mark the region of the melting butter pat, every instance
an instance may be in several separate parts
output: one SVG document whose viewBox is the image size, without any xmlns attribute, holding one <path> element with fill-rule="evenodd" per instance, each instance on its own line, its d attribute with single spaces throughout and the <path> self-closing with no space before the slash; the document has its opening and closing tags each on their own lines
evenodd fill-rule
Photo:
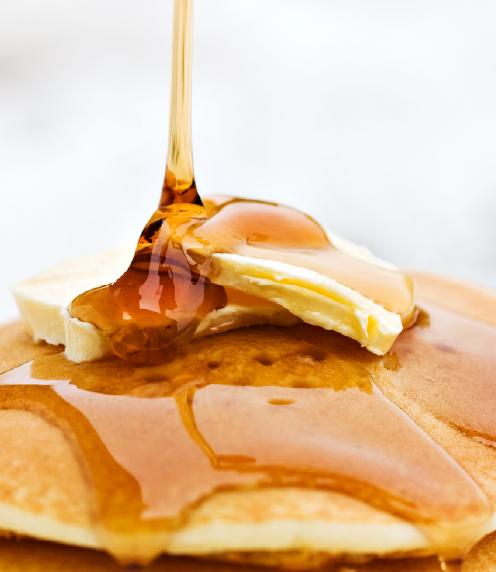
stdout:
<svg viewBox="0 0 496 572">
<path fill-rule="evenodd" d="M 403 329 L 401 318 L 398 314 L 391 312 L 350 288 L 328 277 L 311 270 L 275 261 L 245 257 L 234 254 L 214 254 L 215 276 L 213 280 L 218 284 L 236 289 L 279 305 L 308 324 L 335 331 L 355 340 L 374 354 L 382 355 L 387 352 Z"/>
<path fill-rule="evenodd" d="M 288 326 L 301 321 L 340 333 L 355 340 L 374 354 L 384 355 L 403 329 L 400 315 L 389 311 L 352 289 L 314 271 L 275 261 L 257 259 L 233 254 L 214 254 L 212 281 L 236 292 L 235 301 L 223 308 L 210 312 L 199 325 L 195 336 L 210 335 L 237 328 L 264 324 Z M 114 282 L 126 269 L 134 253 L 130 247 L 98 255 L 79 258 L 60 264 L 51 270 L 18 284 L 13 291 L 21 315 L 32 331 L 34 339 L 64 345 L 67 359 L 78 362 L 97 360 L 109 353 L 106 337 L 91 324 L 82 322 L 70 316 L 67 309 L 73 299 L 81 293 L 98 286 Z M 336 237 L 332 237 L 333 243 L 339 248 L 372 264 L 384 264 L 364 250 Z"/>
<path fill-rule="evenodd" d="M 14 287 L 13 291 L 21 316 L 31 329 L 33 337 L 36 341 L 45 341 L 54 345 L 64 345 L 67 358 L 77 363 L 101 359 L 109 353 L 109 346 L 106 337 L 93 325 L 71 317 L 67 309 L 73 299 L 80 294 L 98 286 L 116 281 L 126 269 L 133 254 L 133 249 L 125 248 L 97 255 L 78 258 L 60 264 L 52 269 L 23 282 Z M 237 293 L 235 301 L 220 309 L 211 311 L 198 326 L 195 336 L 210 335 L 247 326 L 269 324 L 283 326 L 291 326 L 300 320 L 282 307 L 267 300 Z"/>
</svg>

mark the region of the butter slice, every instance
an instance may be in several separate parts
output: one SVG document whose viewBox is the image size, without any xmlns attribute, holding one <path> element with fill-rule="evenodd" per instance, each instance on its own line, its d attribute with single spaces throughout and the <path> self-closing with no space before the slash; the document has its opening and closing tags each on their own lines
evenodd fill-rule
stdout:
<svg viewBox="0 0 496 572">
<path fill-rule="evenodd" d="M 101 359 L 109 353 L 109 345 L 104 335 L 92 325 L 71 317 L 67 309 L 73 299 L 83 292 L 98 286 L 116 281 L 128 266 L 134 250 L 124 248 L 97 255 L 81 257 L 64 262 L 49 270 L 16 285 L 13 291 L 21 317 L 29 326 L 35 341 L 45 341 L 54 345 L 64 345 L 66 357 L 71 361 L 78 363 Z M 236 296 L 238 302 L 209 313 L 197 328 L 196 336 L 210 335 L 246 326 L 269 324 L 281 326 L 288 326 L 298 323 L 298 319 L 282 307 L 263 299 L 254 299 L 250 296 Z"/>
<path fill-rule="evenodd" d="M 218 284 L 238 289 L 244 292 L 280 305 L 292 314 L 308 324 L 335 331 L 355 340 L 374 354 L 383 355 L 388 351 L 403 328 L 400 316 L 387 310 L 354 290 L 328 277 L 311 270 L 272 260 L 250 258 L 234 254 L 214 254 L 215 277 L 212 279 Z"/>
<path fill-rule="evenodd" d="M 84 256 L 65 261 L 50 269 L 18 284 L 12 289 L 22 319 L 27 323 L 31 330 L 35 341 L 45 341 L 50 344 L 57 345 L 61 344 L 66 345 L 66 320 L 67 312 L 62 313 L 76 296 L 97 286 L 113 282 L 124 273 L 129 265 L 133 252 L 133 248 L 121 248 L 96 255 Z M 91 331 L 86 328 L 86 332 Z"/>
<path fill-rule="evenodd" d="M 236 295 L 236 303 L 211 312 L 200 324 L 195 335 L 209 335 L 241 327 L 266 324 L 288 326 L 301 320 L 309 324 L 335 331 L 355 340 L 370 351 L 379 355 L 386 354 L 403 328 L 400 315 L 389 311 L 352 289 L 314 271 L 276 261 L 263 260 L 232 254 L 213 254 L 214 282 L 243 293 L 247 299 Z M 126 270 L 133 252 L 130 247 L 92 256 L 88 256 L 65 262 L 46 272 L 18 284 L 13 290 L 21 316 L 31 329 L 35 340 L 64 345 L 67 358 L 77 363 L 100 359 L 109 353 L 108 342 L 101 332 L 92 325 L 71 317 L 67 309 L 73 299 L 80 294 L 95 287 L 113 282 Z M 362 247 L 358 247 L 339 237 L 331 236 L 336 247 L 372 264 L 393 267 L 377 259 Z"/>
</svg>

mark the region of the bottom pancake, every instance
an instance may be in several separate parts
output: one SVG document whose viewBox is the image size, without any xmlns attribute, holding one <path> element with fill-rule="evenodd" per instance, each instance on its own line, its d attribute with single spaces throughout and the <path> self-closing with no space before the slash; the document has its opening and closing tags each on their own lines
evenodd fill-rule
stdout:
<svg viewBox="0 0 496 572">
<path fill-rule="evenodd" d="M 123 569 L 107 555 L 95 551 L 30 540 L 0 540 L 0 571 L 5 572 L 89 572 L 119 572 Z M 325 572 L 461 572 L 459 565 L 451 564 L 443 567 L 436 558 L 419 558 L 375 561 L 360 565 L 330 563 L 319 569 Z M 265 572 L 266 568 L 245 564 L 193 559 L 181 557 L 163 557 L 141 570 L 145 572 Z M 489 569 L 473 568 L 463 572 L 488 572 Z M 304 570 L 295 560 L 293 570 Z"/>
</svg>

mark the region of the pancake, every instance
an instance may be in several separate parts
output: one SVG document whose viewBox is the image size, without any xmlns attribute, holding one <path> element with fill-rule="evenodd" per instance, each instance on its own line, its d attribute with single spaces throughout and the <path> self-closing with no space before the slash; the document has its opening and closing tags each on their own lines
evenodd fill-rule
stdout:
<svg viewBox="0 0 496 572">
<path fill-rule="evenodd" d="M 65 361 L 58 348 L 33 344 L 21 324 L 12 324 L 0 329 L 0 363 L 2 371 L 0 425 L 0 526 L 6 533 L 111 551 L 124 561 L 145 561 L 163 552 L 281 565 L 317 566 L 330 561 L 361 561 L 379 556 L 400 557 L 429 555 L 439 549 L 458 557 L 494 527 L 491 517 L 496 499 L 496 452 L 492 446 L 491 399 L 487 393 L 494 365 L 494 328 L 490 323 L 494 297 L 466 286 L 461 290 L 445 280 L 441 298 L 426 278 L 420 285 L 420 301 L 431 317 L 402 335 L 388 357 L 376 358 L 341 336 L 306 326 L 246 329 L 197 340 L 163 366 L 126 373 L 114 360 L 76 366 Z M 460 376 L 477 368 L 477 378 L 469 390 L 482 392 L 476 407 L 459 407 L 445 380 L 449 377 L 463 405 L 467 400 Z M 304 427 L 294 401 L 315 409 L 315 428 L 300 438 Z M 178 439 L 169 404 L 173 403 L 188 446 Z M 0 559 L 13 553 L 16 549 L 9 543 L 1 545 Z M 460 354 L 460 335 L 467 332 L 466 351 Z M 170 477 L 162 464 L 178 461 Z M 436 384 L 446 392 L 447 400 L 437 399 Z M 334 415 L 330 423 L 322 425 L 327 415 L 324 406 Z M 360 411 L 360 424 L 346 421 Z M 418 560 L 419 571 L 433 561 Z M 173 456 L 175 444 L 181 450 L 178 457 Z M 239 431 L 248 428 L 250 439 Z M 174 560 L 160 566 L 176 566 Z M 487 312 L 480 308 L 484 297 Z M 148 415 L 151 430 L 143 421 Z M 112 426 L 113 437 L 104 431 Z M 167 440 L 166 429 L 175 439 Z"/>
<path fill-rule="evenodd" d="M 361 557 L 364 549 L 371 553 L 377 552 L 377 545 L 388 552 L 416 552 L 423 549 L 425 541 L 415 528 L 397 518 L 346 496 L 329 491 L 265 488 L 261 490 L 219 492 L 191 512 L 187 524 L 169 542 L 169 551 L 176 552 L 219 553 L 244 549 L 252 551 L 302 549 L 307 543 L 312 551 L 335 550 L 344 553 L 353 551 L 353 547 L 359 545 Z M 3 410 L 0 419 L 1 458 L 0 491 L 0 525 L 5 531 L 84 546 L 99 547 L 91 522 L 91 503 L 88 487 L 71 447 L 61 430 L 27 408 L 23 409 Z M 18 347 L 15 363 L 32 357 L 32 352 L 58 358 L 50 346 L 34 346 L 18 323 L 1 329 L 1 347 Z M 158 395 L 161 389 L 155 381 L 130 391 Z M 242 332 L 224 335 L 228 354 L 233 348 L 229 339 L 233 336 L 238 348 Z M 4 357 L 3 366 L 9 368 L 8 358 Z M 78 368 L 94 369 L 93 364 Z M 355 533 L 348 537 L 350 525 Z M 24 345 L 25 355 L 19 355 Z M 357 535 L 363 537 L 357 544 Z M 336 544 L 336 536 L 342 539 Z M 388 537 L 386 546 L 383 537 Z"/>
<path fill-rule="evenodd" d="M 0 540 L 0 569 L 4 572 L 86 572 L 90 570 L 94 572 L 118 572 L 123 569 L 109 557 L 101 553 L 65 546 L 28 540 L 16 541 Z M 163 557 L 146 568 L 143 572 L 265 572 L 266 568 L 249 565 L 225 563 L 176 557 Z M 437 559 L 433 558 L 421 558 L 419 559 L 376 561 L 361 565 L 337 564 L 330 564 L 321 569 L 324 572 L 441 572 L 442 568 Z M 448 572 L 460 572 L 460 566 L 450 564 Z M 475 569 L 469 572 L 480 572 Z"/>
</svg>

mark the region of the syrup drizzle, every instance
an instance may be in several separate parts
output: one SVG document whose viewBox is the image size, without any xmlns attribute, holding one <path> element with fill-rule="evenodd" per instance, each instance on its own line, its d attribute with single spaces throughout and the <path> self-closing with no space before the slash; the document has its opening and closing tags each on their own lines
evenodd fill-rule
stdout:
<svg viewBox="0 0 496 572">
<path fill-rule="evenodd" d="M 196 188 L 193 166 L 191 117 L 192 50 L 193 42 L 192 20 L 193 0 L 175 0 L 174 9 L 173 44 L 170 118 L 168 151 L 165 175 L 160 202 L 160 209 L 165 209 L 170 205 L 176 203 L 197 204 L 201 206 L 202 202 Z"/>
<path fill-rule="evenodd" d="M 115 283 L 92 290 L 77 297 L 70 306 L 72 316 L 97 327 L 108 339 L 110 348 L 118 357 L 137 363 L 155 363 L 166 360 L 186 341 L 193 337 L 200 323 L 212 311 L 223 307 L 229 302 L 225 289 L 215 285 L 215 273 L 212 256 L 216 253 L 227 252 L 288 263 L 324 274 L 354 289 L 387 308 L 400 314 L 406 326 L 414 317 L 413 291 L 409 278 L 397 271 L 367 263 L 346 254 L 335 248 L 321 227 L 311 218 L 295 210 L 272 203 L 223 197 L 202 202 L 196 186 L 193 168 L 191 125 L 192 4 L 192 0 L 175 0 L 169 143 L 165 177 L 158 210 L 151 217 L 141 235 L 132 261 L 127 271 Z"/>
</svg>

